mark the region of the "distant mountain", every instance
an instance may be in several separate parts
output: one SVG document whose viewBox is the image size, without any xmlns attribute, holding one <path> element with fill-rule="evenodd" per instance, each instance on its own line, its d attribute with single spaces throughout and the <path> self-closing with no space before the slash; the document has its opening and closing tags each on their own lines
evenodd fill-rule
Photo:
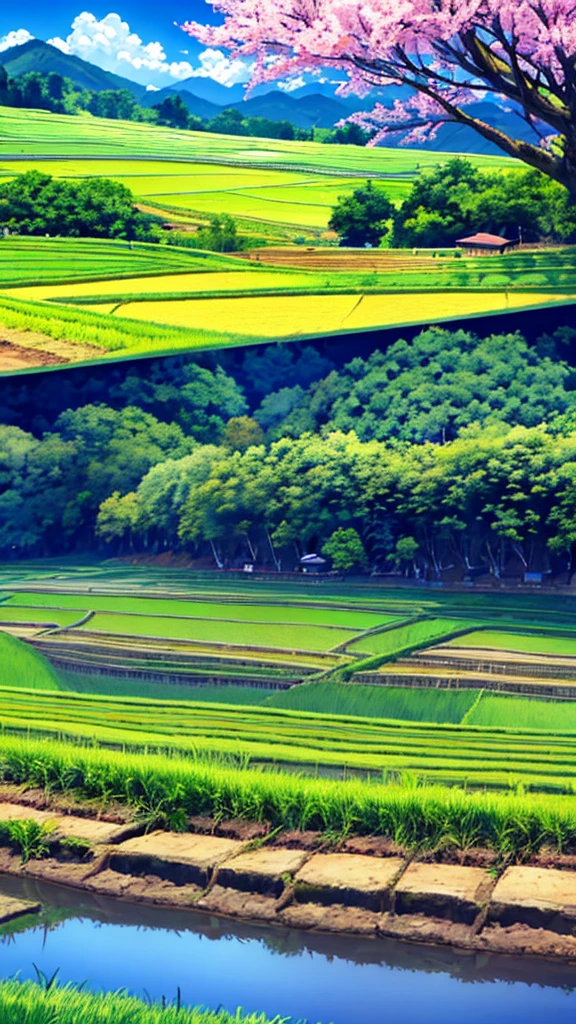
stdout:
<svg viewBox="0 0 576 1024">
<path fill-rule="evenodd" d="M 231 104 L 247 116 L 268 118 L 274 121 L 287 120 L 301 128 L 319 127 L 330 128 L 339 120 L 349 114 L 348 109 L 340 102 L 334 98 L 317 93 L 299 98 L 280 90 L 274 90 L 262 96 L 254 97 L 240 103 Z"/>
<path fill-rule="evenodd" d="M 207 101 L 216 106 L 222 108 L 230 106 L 235 103 L 242 102 L 244 97 L 245 87 L 241 85 L 225 86 L 207 76 L 192 76 L 177 83 L 167 86 L 159 91 L 156 95 L 178 92 L 184 90 L 195 97 Z"/>
<path fill-rule="evenodd" d="M 53 72 L 69 78 L 78 86 L 98 92 L 109 89 L 127 89 L 139 98 L 144 92 L 144 87 L 128 79 L 104 70 L 97 66 L 75 56 L 64 54 L 57 48 L 40 40 L 33 39 L 21 45 L 12 47 L 0 53 L 0 64 L 4 65 L 10 77 L 14 77 L 34 71 L 46 74 Z"/>
<path fill-rule="evenodd" d="M 263 94 L 253 96 L 247 100 L 242 99 L 243 89 L 239 87 L 228 89 L 222 86 L 213 94 L 225 96 L 224 102 L 217 105 L 196 92 L 197 84 L 207 80 L 195 78 L 161 90 L 147 93 L 142 101 L 147 106 L 153 106 L 159 103 L 168 95 L 180 95 L 188 110 L 194 115 L 206 119 L 213 117 L 226 108 L 236 108 L 246 117 L 261 117 L 276 121 L 287 120 L 301 128 L 320 127 L 332 127 L 338 120 L 349 115 L 350 111 L 344 104 L 329 96 L 314 94 L 299 98 L 278 89 L 272 89 Z M 238 97 L 238 89 L 242 90 L 240 99 L 233 97 Z"/>
<path fill-rule="evenodd" d="M 421 142 L 412 148 L 422 148 L 436 152 L 450 152 L 466 154 L 502 156 L 502 149 L 485 139 L 472 128 L 452 123 L 442 125 L 438 132 L 436 138 L 423 146 Z M 466 108 L 471 115 L 516 138 L 537 144 L 539 138 L 518 115 L 504 110 L 492 102 L 483 101 Z M 384 144 L 394 146 L 398 144 L 398 136 L 396 142 L 391 138 Z"/>
</svg>

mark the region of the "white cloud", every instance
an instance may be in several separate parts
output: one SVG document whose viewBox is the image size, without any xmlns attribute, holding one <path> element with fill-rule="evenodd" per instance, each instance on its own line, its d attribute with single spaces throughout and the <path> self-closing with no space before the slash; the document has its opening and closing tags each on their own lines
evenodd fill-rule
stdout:
<svg viewBox="0 0 576 1024">
<path fill-rule="evenodd" d="M 27 29 L 22 28 L 17 30 L 13 30 L 7 33 L 4 37 L 0 38 L 0 53 L 12 47 L 21 45 L 33 39 L 34 38 Z"/>
<path fill-rule="evenodd" d="M 286 81 L 277 83 L 279 88 L 285 92 L 289 93 L 306 85 L 308 81 L 301 75 L 296 78 L 290 79 Z"/>
<path fill-rule="evenodd" d="M 189 77 L 193 71 L 192 65 L 187 61 L 170 62 L 162 45 L 159 41 L 144 42 L 117 13 L 111 12 L 101 19 L 87 11 L 83 11 L 72 21 L 71 30 L 66 38 L 55 37 L 47 41 L 64 52 L 77 56 L 111 72 L 124 75 L 147 86 L 151 79 L 161 83 L 164 76 L 179 79 Z"/>
<path fill-rule="evenodd" d="M 49 44 L 57 48 L 66 54 L 70 54 L 71 52 L 70 48 L 67 42 L 59 37 L 54 37 L 48 40 Z"/>
<path fill-rule="evenodd" d="M 249 64 L 242 60 L 229 58 L 224 52 L 209 47 L 199 55 L 200 67 L 191 71 L 191 77 L 210 77 L 222 85 L 227 86 L 246 83 L 250 80 L 253 64 Z"/>
<path fill-rule="evenodd" d="M 101 19 L 87 11 L 82 11 L 72 22 L 70 33 L 64 38 L 57 36 L 50 38 L 48 42 L 66 54 L 77 56 L 106 70 L 122 75 L 149 87 L 160 87 L 167 84 L 167 79 L 181 80 L 191 77 L 211 78 L 222 85 L 229 86 L 248 82 L 251 75 L 252 65 L 242 60 L 232 59 L 220 50 L 208 48 L 199 54 L 199 66 L 195 67 L 187 60 L 169 60 L 160 41 L 144 42 L 117 13 L 111 12 Z M 25 28 L 10 32 L 0 40 L 0 51 L 25 42 L 33 38 Z M 188 50 L 180 50 L 179 56 L 189 56 Z"/>
<path fill-rule="evenodd" d="M 146 92 L 160 91 L 158 87 L 154 85 L 150 84 L 149 83 L 146 87 Z"/>
</svg>

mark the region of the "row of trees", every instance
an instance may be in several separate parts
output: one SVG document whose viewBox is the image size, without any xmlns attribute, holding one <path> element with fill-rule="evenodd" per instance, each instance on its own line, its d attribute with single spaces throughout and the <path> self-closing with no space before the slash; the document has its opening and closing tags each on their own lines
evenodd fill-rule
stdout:
<svg viewBox="0 0 576 1024">
<path fill-rule="evenodd" d="M 138 211 L 134 204 L 134 198 L 130 190 L 122 184 L 105 178 L 92 178 L 81 180 L 56 179 L 40 171 L 29 171 L 0 185 L 0 229 L 27 235 L 59 235 L 73 237 L 125 238 L 130 240 L 153 241 L 157 239 L 153 218 Z"/>
<path fill-rule="evenodd" d="M 378 246 L 385 237 L 392 247 L 453 247 L 457 239 L 481 230 L 515 239 L 521 234 L 525 241 L 545 240 L 568 242 L 576 240 L 576 206 L 565 188 L 537 170 L 482 171 L 465 158 L 453 158 L 446 163 L 420 174 L 413 184 L 410 193 L 397 209 L 390 203 L 384 192 L 370 182 L 339 200 L 333 212 L 329 226 L 339 234 L 342 245 L 361 246 L 368 244 Z"/>
<path fill-rule="evenodd" d="M 464 571 L 482 567 L 499 577 L 512 559 L 527 569 L 571 568 L 576 544 L 576 432 L 574 419 L 559 429 L 475 425 L 444 445 L 395 445 L 380 441 L 361 441 L 353 431 L 285 438 L 270 445 L 254 444 L 240 452 L 232 443 L 199 444 L 136 409 L 123 412 L 107 445 L 82 452 L 69 417 L 56 434 L 38 439 L 14 426 L 0 430 L 4 490 L 0 498 L 0 547 L 4 553 L 51 553 L 93 546 L 97 537 L 116 552 L 182 550 L 198 555 L 211 551 L 219 564 L 248 557 L 276 568 L 291 567 L 302 553 L 325 546 L 339 569 L 359 565 L 439 576 L 454 565 Z M 103 417 L 103 410 L 82 409 L 82 420 Z M 342 563 L 342 545 L 354 554 L 348 567 Z"/>
<path fill-rule="evenodd" d="M 282 388 L 269 397 L 257 382 L 284 348 L 256 353 L 249 368 L 254 384 L 251 395 L 224 369 L 175 362 L 169 375 L 127 373 L 121 383 L 109 383 L 110 395 L 121 407 L 92 403 L 60 413 L 49 426 L 35 433 L 16 424 L 0 428 L 0 550 L 5 554 L 45 554 L 106 544 L 119 551 L 135 548 L 151 552 L 179 548 L 198 555 L 211 552 L 219 562 L 250 557 L 274 567 L 292 567 L 296 556 L 320 547 L 340 569 L 361 566 L 438 574 L 450 564 L 462 569 L 484 566 L 499 575 L 512 558 L 526 568 L 567 565 L 576 542 L 576 407 L 571 370 L 564 362 L 531 348 L 517 335 L 478 339 L 466 333 L 428 330 L 411 344 L 399 342 L 387 351 L 323 375 L 322 357 L 312 355 L 302 368 L 292 354 L 284 368 L 287 383 L 300 392 L 299 424 Z M 549 353 L 566 345 L 570 331 L 540 342 Z M 318 376 L 308 396 L 302 382 L 307 371 Z"/>
<path fill-rule="evenodd" d="M 94 91 L 77 85 L 70 79 L 55 72 L 45 73 L 33 71 L 13 78 L 9 77 L 4 66 L 0 64 L 0 105 L 30 109 L 40 109 L 62 114 L 74 115 L 86 111 L 95 116 L 155 123 L 157 119 L 156 111 L 140 106 L 134 95 L 127 89 Z"/>
</svg>

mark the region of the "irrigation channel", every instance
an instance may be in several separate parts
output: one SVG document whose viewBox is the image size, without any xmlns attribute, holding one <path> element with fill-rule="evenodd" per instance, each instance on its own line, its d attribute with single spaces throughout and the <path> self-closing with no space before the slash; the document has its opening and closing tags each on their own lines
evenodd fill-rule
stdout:
<svg viewBox="0 0 576 1024">
<path fill-rule="evenodd" d="M 59 982 L 88 983 L 92 989 L 120 990 L 155 1000 L 173 997 L 180 986 L 183 1002 L 233 1010 L 237 1007 L 282 1015 L 302 1024 L 382 1024 L 398 1020 L 408 1024 L 484 1024 L 488 1020 L 510 1024 L 536 1024 L 553 1019 L 556 1024 L 573 1024 L 576 1017 L 576 975 L 574 967 L 540 960 L 458 952 L 447 948 L 418 946 L 386 940 L 326 935 L 242 924 L 192 911 L 173 911 L 94 896 L 31 880 L 0 876 L 0 893 L 42 903 L 42 917 L 18 921 L 0 932 L 0 977 L 35 978 L 34 963 L 49 976 L 57 969 Z"/>
</svg>

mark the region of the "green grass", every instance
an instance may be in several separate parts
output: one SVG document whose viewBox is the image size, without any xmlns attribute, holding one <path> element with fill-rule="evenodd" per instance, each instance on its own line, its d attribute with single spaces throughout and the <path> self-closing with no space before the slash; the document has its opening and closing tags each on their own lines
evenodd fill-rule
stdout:
<svg viewBox="0 0 576 1024">
<path fill-rule="evenodd" d="M 78 749 L 66 744 L 0 737 L 0 779 L 29 787 L 49 787 L 54 792 L 65 790 L 81 797 L 126 803 L 140 813 L 149 813 L 160 805 L 166 814 L 205 814 L 265 821 L 276 827 L 388 836 L 403 845 L 435 849 L 447 843 L 454 846 L 487 845 L 506 857 L 525 856 L 547 845 L 556 850 L 572 850 L 576 843 L 576 801 L 575 797 L 512 793 L 475 793 L 438 786 L 423 787 L 379 784 L 352 780 L 346 782 L 218 766 L 151 754 L 129 755 L 94 749 Z"/>
<path fill-rule="evenodd" d="M 166 616 L 126 615 L 99 612 L 82 628 L 111 634 L 145 636 L 193 640 L 202 642 L 225 643 L 247 646 L 267 647 L 290 650 L 328 651 L 353 636 L 355 631 L 311 625 L 284 625 L 280 623 L 249 623 L 231 622 L 215 619 L 179 619 Z"/>
<path fill-rule="evenodd" d="M 277 691 L 238 685 L 202 686 L 188 687 L 184 685 L 143 681 L 121 677 L 88 674 L 58 669 L 59 690 L 96 695 L 107 695 L 115 697 L 134 697 L 143 700 L 173 700 L 177 701 L 192 700 L 196 702 L 223 703 L 230 705 L 260 705 L 272 694 Z"/>
<path fill-rule="evenodd" d="M 278 1016 L 270 1018 L 260 1013 L 244 1014 L 241 1010 L 231 1013 L 221 1010 L 213 1011 L 202 1008 L 163 1006 L 159 1003 L 149 1004 L 123 993 L 95 993 L 80 991 L 72 986 L 51 986 L 48 990 L 36 984 L 9 979 L 0 982 L 0 1018 L 3 1024 L 87 1024 L 282 1024 L 286 1019 Z"/>
<path fill-rule="evenodd" d="M 349 629 L 365 630 L 378 625 L 394 621 L 395 615 L 352 609 L 336 609 L 328 607 L 301 607 L 287 602 L 278 606 L 257 603 L 239 604 L 231 600 L 225 602 L 163 598 L 101 595 L 89 594 L 79 595 L 66 593 L 50 594 L 25 591 L 14 594 L 2 606 L 9 609 L 24 606 L 47 608 L 53 607 L 83 611 L 104 611 L 129 613 L 143 615 L 179 616 L 210 619 L 224 619 L 249 622 L 278 623 L 288 623 L 308 625 L 329 625 Z M 277 593 L 281 600 L 281 588 Z M 0 600 L 3 595 L 0 589 Z"/>
<path fill-rule="evenodd" d="M 50 663 L 40 654 L 16 638 L 0 631 L 0 686 L 23 687 L 29 689 L 56 690 L 60 687 L 58 675 Z"/>
<path fill-rule="evenodd" d="M 368 654 L 384 656 L 394 656 L 415 647 L 427 645 L 459 630 L 468 628 L 469 623 L 463 619 L 438 617 L 438 618 L 406 624 L 395 629 L 373 634 L 367 637 L 354 641 L 348 645 L 349 652 L 356 654 Z"/>
<path fill-rule="evenodd" d="M 478 691 L 471 690 L 461 691 L 447 690 L 435 691 L 372 685 L 349 685 L 333 683 L 309 683 L 273 693 L 264 700 L 264 706 L 311 712 L 322 714 L 370 717 L 420 722 L 458 724 L 476 699 Z"/>
<path fill-rule="evenodd" d="M 573 639 L 559 636 L 550 636 L 529 634 L 509 633 L 499 631 L 485 630 L 487 631 L 472 632 L 461 638 L 450 641 L 448 646 L 493 649 L 504 652 L 511 651 L 535 654 L 546 654 L 570 657 L 576 657 L 576 638 Z"/>
</svg>

